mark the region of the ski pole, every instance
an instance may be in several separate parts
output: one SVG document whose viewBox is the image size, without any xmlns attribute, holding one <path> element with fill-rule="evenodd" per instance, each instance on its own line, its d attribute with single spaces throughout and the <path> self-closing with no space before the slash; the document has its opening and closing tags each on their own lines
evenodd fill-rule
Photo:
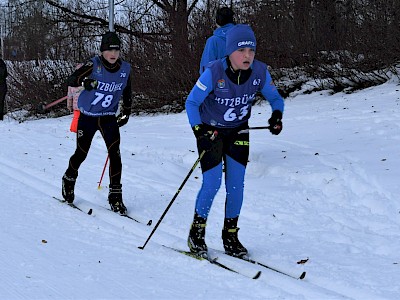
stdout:
<svg viewBox="0 0 400 300">
<path fill-rule="evenodd" d="M 45 109 L 46 110 L 51 107 L 67 99 L 68 97 L 69 96 L 65 96 L 61 98 L 50 103 L 46 105 L 42 103 L 39 103 L 37 107 L 37 110 L 41 113 L 45 113 Z"/>
<path fill-rule="evenodd" d="M 251 130 L 266 129 L 270 129 L 270 126 L 261 126 L 259 127 L 250 127 L 247 129 L 242 130 L 238 132 L 239 134 L 244 133 L 248 133 L 250 129 Z"/>
<path fill-rule="evenodd" d="M 206 152 L 206 150 L 203 150 L 185 178 L 180 186 L 172 199 L 160 218 L 142 247 L 141 246 L 137 247 L 142 250 L 143 250 L 154 233 L 158 227 L 168 211 L 184 186 L 191 175 Z M 215 131 L 214 132 L 210 139 L 213 140 L 215 139 L 218 133 L 219 132 Z"/>
<path fill-rule="evenodd" d="M 42 104 L 42 107 L 41 108 L 43 111 L 48 109 L 55 105 L 56 105 L 61 102 L 65 100 L 70 96 L 72 96 L 72 97 L 76 94 L 81 92 L 82 89 L 79 90 L 73 93 L 63 97 L 50 103 L 46 105 Z"/>
<path fill-rule="evenodd" d="M 69 96 L 65 96 L 48 104 L 43 107 L 43 110 L 46 110 L 51 107 L 67 99 L 68 97 Z"/>
<path fill-rule="evenodd" d="M 107 156 L 104 167 L 103 168 L 103 169 L 100 180 L 98 185 L 98 189 L 101 189 L 101 184 L 105 171 L 109 158 L 108 154 Z"/>
</svg>

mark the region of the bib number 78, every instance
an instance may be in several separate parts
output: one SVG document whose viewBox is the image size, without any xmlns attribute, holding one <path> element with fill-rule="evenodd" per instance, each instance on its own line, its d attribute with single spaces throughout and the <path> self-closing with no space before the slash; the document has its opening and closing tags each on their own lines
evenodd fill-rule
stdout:
<svg viewBox="0 0 400 300">
<path fill-rule="evenodd" d="M 91 105 L 97 105 L 101 100 L 101 103 L 102 107 L 106 108 L 110 106 L 113 99 L 113 95 L 106 95 L 102 93 L 96 92 L 95 94 L 96 98 L 91 102 Z"/>
</svg>

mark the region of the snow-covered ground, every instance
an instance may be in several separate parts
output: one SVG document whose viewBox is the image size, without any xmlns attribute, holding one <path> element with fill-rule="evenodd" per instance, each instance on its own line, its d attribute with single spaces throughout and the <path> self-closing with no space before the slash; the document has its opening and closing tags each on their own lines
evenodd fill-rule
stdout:
<svg viewBox="0 0 400 300">
<path fill-rule="evenodd" d="M 245 200 L 239 224 L 241 241 L 249 250 L 252 257 L 293 274 L 308 273 L 303 282 L 233 259 L 232 264 L 247 273 L 263 272 L 259 279 L 253 280 L 167 249 L 163 245 L 186 249 L 186 239 L 192 218 L 195 198 L 201 182 L 201 170 L 195 170 L 144 250 L 138 249 L 145 241 L 196 160 L 195 142 L 185 114 L 133 117 L 122 130 L 123 188 L 125 202 L 131 214 L 144 222 L 152 218 L 153 225 L 138 224 L 107 210 L 108 177 L 106 172 L 101 189 L 97 188 L 107 154 L 102 138 L 97 133 L 87 159 L 81 167 L 76 187 L 76 204 L 85 210 L 94 209 L 91 216 L 53 200 L 52 196 L 60 196 L 61 177 L 75 148 L 75 137 L 69 130 L 71 116 L 18 123 L 7 118 L 0 125 L 0 180 L 1 184 L 0 237 L 0 299 L 276 299 L 400 299 L 400 151 L 400 86 L 396 80 L 388 83 L 351 94 L 321 92 L 286 99 L 283 133 L 275 137 L 265 130 L 252 130 L 251 135 L 251 151 L 245 185 Z M 223 222 L 224 190 L 223 185 L 214 202 L 207 228 L 207 244 L 212 248 L 222 250 L 221 231 Z M 265 126 L 270 114 L 270 107 L 265 104 L 254 108 L 250 126 Z M 296 263 L 308 259 L 303 265 Z"/>
</svg>

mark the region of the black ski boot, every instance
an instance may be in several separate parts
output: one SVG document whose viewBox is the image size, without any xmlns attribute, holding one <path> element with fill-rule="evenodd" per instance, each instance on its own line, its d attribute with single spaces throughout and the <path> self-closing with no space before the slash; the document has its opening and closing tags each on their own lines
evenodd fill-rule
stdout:
<svg viewBox="0 0 400 300">
<path fill-rule="evenodd" d="M 206 219 L 201 217 L 196 213 L 195 212 L 193 223 L 192 223 L 188 238 L 188 246 L 191 252 L 196 254 L 199 256 L 201 256 L 207 253 L 207 246 L 205 242 Z"/>
<path fill-rule="evenodd" d="M 109 186 L 109 191 L 108 200 L 112 211 L 117 212 L 122 215 L 126 215 L 127 210 L 122 200 L 122 185 L 120 184 L 114 184 Z"/>
<path fill-rule="evenodd" d="M 224 227 L 222 231 L 222 238 L 225 251 L 226 254 L 236 257 L 242 257 L 247 255 L 248 253 L 247 249 L 241 244 L 238 238 L 238 234 L 239 228 L 237 227 L 238 217 L 234 218 L 225 218 L 224 225 Z"/>
<path fill-rule="evenodd" d="M 76 181 L 77 175 L 78 175 L 76 171 L 76 173 L 71 175 L 66 173 L 63 175 L 62 180 L 62 195 L 65 200 L 69 203 L 73 203 L 74 199 L 74 189 Z"/>
</svg>

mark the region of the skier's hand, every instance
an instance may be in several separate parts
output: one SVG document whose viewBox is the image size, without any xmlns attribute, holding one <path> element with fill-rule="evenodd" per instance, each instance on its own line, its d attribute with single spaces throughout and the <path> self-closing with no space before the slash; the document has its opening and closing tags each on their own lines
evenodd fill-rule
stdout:
<svg viewBox="0 0 400 300">
<path fill-rule="evenodd" d="M 217 132 L 213 132 L 212 130 L 206 130 L 202 124 L 200 124 L 192 127 L 192 129 L 197 140 L 197 145 L 199 149 L 200 152 L 205 151 L 209 151 L 213 147 L 215 139 Z"/>
<path fill-rule="evenodd" d="M 129 117 L 131 112 L 131 108 L 129 107 L 130 108 L 122 106 L 121 105 L 121 110 L 120 108 L 121 113 L 117 115 L 117 123 L 119 127 L 121 127 L 128 123 Z"/>
<path fill-rule="evenodd" d="M 85 78 L 82 83 L 82 87 L 83 86 L 85 90 L 90 91 L 97 88 L 98 86 L 98 81 L 94 79 L 89 78 Z"/>
<path fill-rule="evenodd" d="M 280 133 L 283 127 L 282 122 L 282 112 L 278 110 L 274 110 L 271 115 L 270 119 L 268 120 L 269 126 L 270 124 L 269 129 L 272 134 L 277 135 Z"/>
<path fill-rule="evenodd" d="M 117 117 L 117 124 L 120 128 L 121 127 L 127 124 L 129 119 L 129 115 L 127 115 L 119 114 Z"/>
</svg>

